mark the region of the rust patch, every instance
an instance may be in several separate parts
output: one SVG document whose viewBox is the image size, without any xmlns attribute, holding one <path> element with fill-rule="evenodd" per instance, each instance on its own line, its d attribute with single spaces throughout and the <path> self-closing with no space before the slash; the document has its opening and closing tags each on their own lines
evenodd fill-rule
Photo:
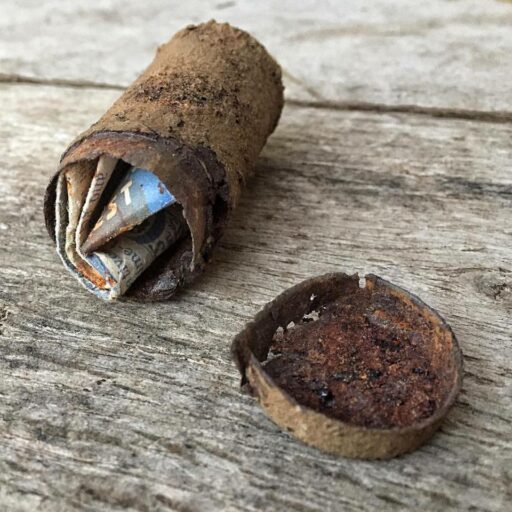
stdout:
<svg viewBox="0 0 512 512">
<path fill-rule="evenodd" d="M 352 292 L 318 309 L 318 321 L 306 315 L 297 326 L 275 333 L 270 351 L 275 356 L 263 366 L 275 383 L 292 396 L 299 403 L 351 424 L 380 428 L 411 425 L 415 422 L 429 417 L 436 411 L 446 394 L 447 384 L 453 381 L 454 367 L 448 368 L 434 364 L 436 329 L 434 323 L 409 304 L 383 291 L 357 288 Z"/>
<path fill-rule="evenodd" d="M 99 273 L 90 267 L 86 265 L 80 261 L 74 262 L 78 272 L 83 275 L 96 286 L 100 288 L 104 288 L 107 282 Z"/>
</svg>

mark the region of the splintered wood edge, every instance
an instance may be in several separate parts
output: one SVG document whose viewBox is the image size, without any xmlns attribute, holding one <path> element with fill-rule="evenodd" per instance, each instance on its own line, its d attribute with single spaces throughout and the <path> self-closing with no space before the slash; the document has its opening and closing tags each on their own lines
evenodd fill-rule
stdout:
<svg viewBox="0 0 512 512">
<path fill-rule="evenodd" d="M 242 386 L 255 396 L 268 416 L 278 425 L 300 440 L 323 451 L 352 458 L 369 459 L 387 459 L 412 451 L 426 442 L 437 429 L 454 402 L 462 384 L 463 366 L 462 354 L 456 338 L 451 329 L 439 314 L 411 293 L 372 274 L 366 276 L 366 288 L 383 290 L 417 309 L 418 313 L 431 320 L 436 328 L 436 336 L 445 336 L 451 350 L 447 356 L 451 357 L 454 369 L 453 382 L 441 405 L 430 417 L 405 427 L 383 428 L 371 428 L 349 424 L 297 403 L 295 399 L 277 385 L 260 364 L 267 358 L 274 333 L 279 326 L 285 326 L 292 322 L 298 322 L 306 314 L 342 295 L 344 291 L 360 286 L 358 274 L 352 276 L 342 273 L 330 273 L 307 280 L 286 290 L 261 310 L 233 340 L 231 349 L 233 358 L 242 376 Z"/>
</svg>

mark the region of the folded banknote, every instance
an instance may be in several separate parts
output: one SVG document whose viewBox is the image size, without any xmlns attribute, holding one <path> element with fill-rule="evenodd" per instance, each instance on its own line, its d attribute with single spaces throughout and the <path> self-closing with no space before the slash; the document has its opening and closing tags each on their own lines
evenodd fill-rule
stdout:
<svg viewBox="0 0 512 512">
<path fill-rule="evenodd" d="M 100 157 L 94 175 L 88 175 L 81 169 L 72 169 L 62 175 L 57 186 L 58 199 L 68 208 L 60 208 L 57 214 L 58 253 L 70 271 L 92 291 L 103 298 L 114 299 L 124 294 L 135 281 L 151 264 L 158 256 L 186 235 L 186 227 L 181 208 L 174 197 L 160 180 L 151 171 L 127 165 L 109 157 Z"/>
</svg>

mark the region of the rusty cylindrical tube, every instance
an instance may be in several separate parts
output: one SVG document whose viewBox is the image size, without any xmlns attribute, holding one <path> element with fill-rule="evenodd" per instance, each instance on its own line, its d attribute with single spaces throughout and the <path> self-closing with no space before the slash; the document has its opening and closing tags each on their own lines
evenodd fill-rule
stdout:
<svg viewBox="0 0 512 512">
<path fill-rule="evenodd" d="M 263 46 L 247 33 L 232 26 L 211 21 L 200 25 L 186 27 L 158 49 L 155 59 L 149 66 L 98 121 L 76 138 L 63 154 L 58 172 L 48 186 L 44 205 L 46 224 L 51 237 L 55 240 L 55 209 L 57 176 L 70 166 L 79 165 L 86 169 L 95 166 L 100 156 L 108 155 L 122 160 L 130 165 L 150 170 L 170 189 L 180 204 L 191 235 L 177 249 L 158 258 L 129 291 L 129 295 L 146 300 L 168 298 L 179 285 L 189 281 L 202 270 L 223 230 L 228 216 L 237 203 L 244 185 L 267 138 L 276 126 L 283 106 L 283 90 L 280 68 Z"/>
</svg>

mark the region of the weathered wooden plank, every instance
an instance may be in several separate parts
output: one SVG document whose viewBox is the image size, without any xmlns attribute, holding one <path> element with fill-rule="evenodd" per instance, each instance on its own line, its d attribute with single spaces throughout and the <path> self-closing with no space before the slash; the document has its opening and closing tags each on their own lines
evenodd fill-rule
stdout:
<svg viewBox="0 0 512 512">
<path fill-rule="evenodd" d="M 290 0 L 218 1 L 191 0 L 182 2 L 108 0 L 90 0 L 83 6 L 57 0 L 3 0 L 0 21 L 0 72 L 6 81 L 16 76 L 70 81 L 106 83 L 127 86 L 151 60 L 157 45 L 165 41 L 182 26 L 213 18 L 234 23 L 254 33 L 278 59 L 286 70 L 287 99 L 348 104 L 358 103 L 494 111 L 512 111 L 512 98 L 509 85 L 512 66 L 512 3 L 504 1 L 465 0 L 461 1 L 437 0 L 421 3 L 404 0 L 378 0 L 368 4 L 354 0 L 341 2 L 308 0 L 298 4 Z"/>
<path fill-rule="evenodd" d="M 512 129 L 509 125 L 430 118 L 426 116 L 373 114 L 288 106 L 260 161 L 260 165 L 211 267 L 201 280 L 168 303 L 141 305 L 130 303 L 105 304 L 86 292 L 64 271 L 45 232 L 40 208 L 44 188 L 67 141 L 94 120 L 117 95 L 110 91 L 18 85 L 0 87 L 0 192 L 0 368 L 0 501 L 6 510 L 120 510 L 389 510 L 399 508 L 426 510 L 505 510 L 512 497 L 512 277 L 510 144 Z M 229 341 L 250 316 L 282 289 L 308 276 L 333 270 L 375 272 L 418 294 L 449 320 L 466 355 L 466 378 L 460 400 L 430 444 L 411 455 L 387 462 L 360 462 L 338 459 L 305 447 L 275 428 L 250 398 L 239 394 L 237 372 L 229 358 Z"/>
</svg>

